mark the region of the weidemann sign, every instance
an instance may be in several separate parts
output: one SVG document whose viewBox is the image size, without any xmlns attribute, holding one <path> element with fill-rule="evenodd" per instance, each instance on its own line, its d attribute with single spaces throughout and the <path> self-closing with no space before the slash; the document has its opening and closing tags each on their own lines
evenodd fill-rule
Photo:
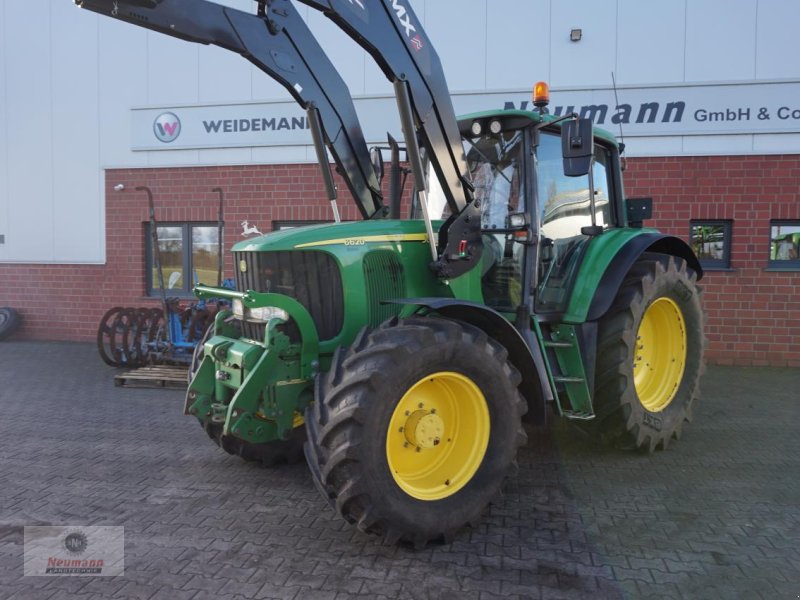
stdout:
<svg viewBox="0 0 800 600">
<path fill-rule="evenodd" d="M 616 102 L 613 88 L 552 90 L 549 109 L 552 114 L 562 115 L 574 112 L 593 119 L 596 125 L 617 133 L 621 123 L 625 135 L 632 137 L 739 134 L 800 133 L 800 82 L 766 82 L 762 83 L 633 87 L 619 87 Z M 149 108 L 137 108 L 132 110 L 132 149 L 136 151 L 244 147 L 310 145 L 311 137 L 304 111 L 291 100 L 253 103 Z M 356 97 L 354 101 L 368 141 L 373 144 L 385 141 L 387 130 L 397 137 L 401 137 L 395 101 L 391 96 Z M 458 114 L 491 109 L 532 109 L 529 90 L 500 92 L 456 93 L 452 98 Z"/>
</svg>

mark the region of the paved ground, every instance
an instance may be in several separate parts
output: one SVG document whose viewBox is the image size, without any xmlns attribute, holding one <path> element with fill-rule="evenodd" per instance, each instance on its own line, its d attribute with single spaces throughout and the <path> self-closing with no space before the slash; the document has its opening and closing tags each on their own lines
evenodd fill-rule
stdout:
<svg viewBox="0 0 800 600">
<path fill-rule="evenodd" d="M 650 457 L 596 448 L 562 424 L 549 431 L 529 430 L 532 441 L 521 453 L 520 474 L 499 504 L 492 506 L 478 528 L 462 532 L 452 544 L 419 550 L 383 546 L 336 518 L 315 490 L 303 465 L 266 470 L 247 465 L 215 448 L 191 419 L 180 416 L 182 393 L 114 388 L 110 369 L 102 365 L 91 345 L 18 343 L 0 345 L 0 598 L 112 598 L 185 600 L 272 598 L 323 599 L 660 598 L 800 598 L 800 371 L 712 367 L 705 380 L 705 396 L 682 442 Z M 124 525 L 126 540 L 126 574 L 118 578 L 55 577 L 39 578 L 22 576 L 22 525 Z"/>
</svg>

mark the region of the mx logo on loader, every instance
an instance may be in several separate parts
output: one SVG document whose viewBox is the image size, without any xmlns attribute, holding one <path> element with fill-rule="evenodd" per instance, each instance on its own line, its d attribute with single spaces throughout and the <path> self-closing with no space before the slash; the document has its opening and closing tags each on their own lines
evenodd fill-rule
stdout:
<svg viewBox="0 0 800 600">
<path fill-rule="evenodd" d="M 153 127 L 156 138 L 163 143 L 170 143 L 176 140 L 180 134 L 181 130 L 181 123 L 179 118 L 173 112 L 165 112 L 158 116 L 155 121 Z"/>
<path fill-rule="evenodd" d="M 392 0 L 392 6 L 401 25 L 405 31 L 413 47 L 419 52 L 424 46 L 421 36 L 415 32 L 417 32 L 416 27 L 411 22 L 411 18 L 406 8 L 397 0 Z"/>
</svg>

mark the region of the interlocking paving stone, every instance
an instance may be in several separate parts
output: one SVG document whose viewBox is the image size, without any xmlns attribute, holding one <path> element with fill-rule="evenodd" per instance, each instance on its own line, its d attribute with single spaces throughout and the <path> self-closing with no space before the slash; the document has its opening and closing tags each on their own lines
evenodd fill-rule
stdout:
<svg viewBox="0 0 800 600">
<path fill-rule="evenodd" d="M 800 593 L 800 441 L 795 420 L 800 411 L 800 371 L 795 370 L 710 367 L 703 384 L 704 394 L 681 441 L 651 456 L 600 448 L 567 423 L 558 420 L 546 428 L 528 428 L 529 443 L 519 454 L 519 474 L 474 529 L 463 530 L 452 543 L 415 550 L 402 546 L 385 546 L 336 517 L 312 485 L 304 464 L 264 470 L 229 456 L 214 446 L 191 419 L 181 416 L 181 391 L 114 388 L 113 371 L 101 363 L 91 344 L 4 342 L 0 349 L 0 523 L 0 599 L 241 600 L 547 599 L 552 598 L 796 598 Z M 126 540 L 126 576 L 118 578 L 22 577 L 22 527 L 46 525 L 124 525 Z"/>
</svg>

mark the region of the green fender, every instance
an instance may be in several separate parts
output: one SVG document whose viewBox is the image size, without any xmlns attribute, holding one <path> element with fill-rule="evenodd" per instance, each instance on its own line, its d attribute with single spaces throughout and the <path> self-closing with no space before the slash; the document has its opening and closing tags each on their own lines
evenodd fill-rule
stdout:
<svg viewBox="0 0 800 600">
<path fill-rule="evenodd" d="M 697 258 L 687 243 L 679 238 L 661 233 L 653 229 L 616 229 L 605 232 L 591 240 L 587 249 L 572 290 L 571 299 L 563 318 L 564 323 L 577 324 L 597 320 L 609 309 L 626 275 L 634 264 L 645 251 L 671 255 L 683 258 L 696 274 L 698 279 L 702 278 L 703 271 Z"/>
</svg>

